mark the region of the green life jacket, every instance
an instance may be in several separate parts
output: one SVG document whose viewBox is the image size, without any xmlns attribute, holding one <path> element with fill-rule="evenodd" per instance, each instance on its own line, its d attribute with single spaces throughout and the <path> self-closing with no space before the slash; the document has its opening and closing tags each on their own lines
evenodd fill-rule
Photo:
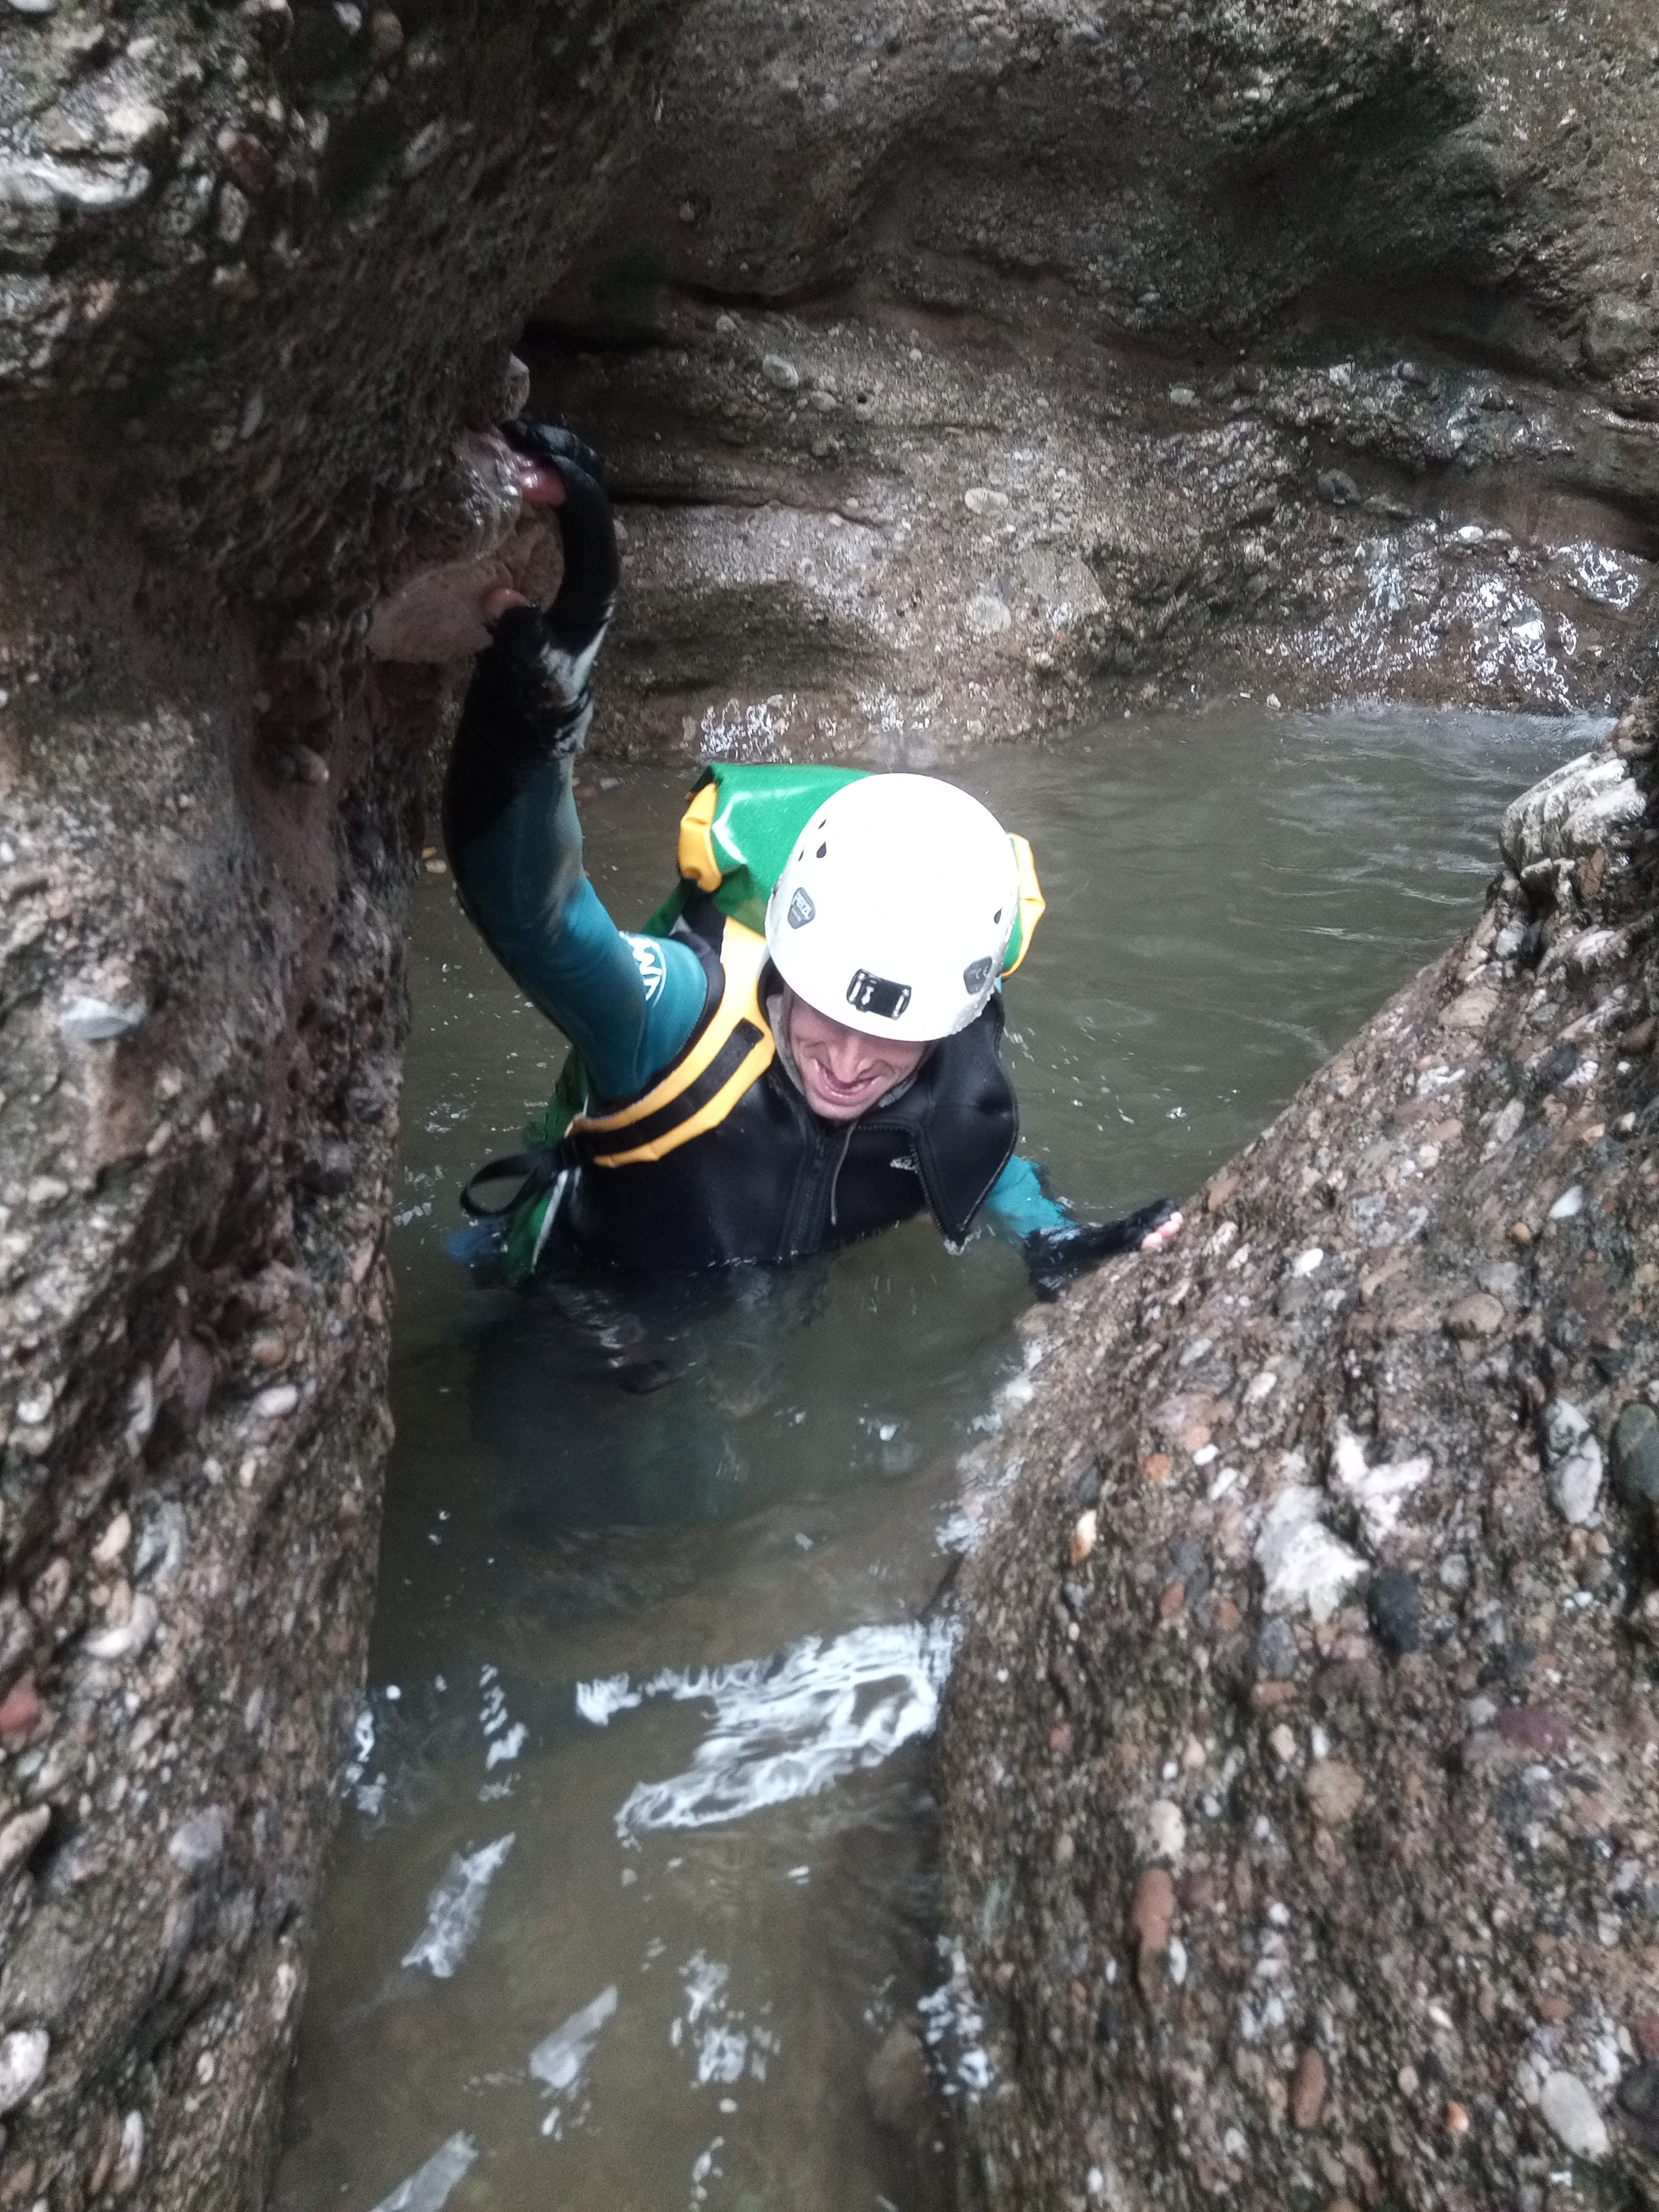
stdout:
<svg viewBox="0 0 1659 2212">
<path fill-rule="evenodd" d="M 678 881 L 638 933 L 671 936 L 690 898 L 701 892 L 741 932 L 763 939 L 767 901 L 803 829 L 829 796 L 867 772 L 826 767 L 717 763 L 707 767 L 693 787 L 678 830 Z M 603 1125 L 586 1120 L 592 1087 L 580 1055 L 572 1048 L 544 1112 L 526 1128 L 526 1146 L 538 1159 L 550 1159 L 579 1120 L 584 1131 Z M 510 1280 L 524 1282 L 534 1273 L 559 1190 L 545 1176 L 532 1179 L 509 1208 L 507 1270 Z M 1023 960 L 1044 906 L 1030 846 L 1023 836 L 1010 835 L 1018 871 L 1018 912 L 1002 972 L 1011 974 Z M 665 1077 L 647 1094 L 653 1105 L 677 1085 Z M 696 1054 L 689 1051 L 676 1066 L 696 1071 Z"/>
</svg>

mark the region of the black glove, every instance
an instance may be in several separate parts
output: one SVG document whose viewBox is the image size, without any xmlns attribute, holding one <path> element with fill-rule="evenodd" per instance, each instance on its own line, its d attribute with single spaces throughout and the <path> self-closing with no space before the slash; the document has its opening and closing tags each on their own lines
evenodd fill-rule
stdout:
<svg viewBox="0 0 1659 2212">
<path fill-rule="evenodd" d="M 1031 1232 L 1023 1240 L 1023 1249 L 1033 1291 L 1038 1300 L 1053 1301 L 1077 1275 L 1109 1257 L 1138 1249 L 1145 1238 L 1178 1211 L 1176 1202 L 1164 1197 L 1113 1222 Z"/>
<path fill-rule="evenodd" d="M 526 625 L 507 629 L 514 616 L 537 615 L 537 610 L 509 610 L 495 625 L 495 635 L 520 663 L 534 653 L 542 685 L 552 681 L 566 702 L 587 702 L 587 678 L 614 610 L 620 569 L 611 507 L 603 487 L 604 463 L 599 454 L 564 428 L 521 416 L 501 426 L 503 435 L 517 452 L 558 475 L 567 491 L 564 503 L 551 511 L 560 525 L 565 566 L 558 594 L 541 618 L 542 630 L 532 648 Z M 580 738 L 557 746 L 558 750 L 578 750 Z"/>
<path fill-rule="evenodd" d="M 585 741 L 592 711 L 588 680 L 614 607 L 620 568 L 611 508 L 602 483 L 603 464 L 598 454 L 563 428 L 521 417 L 501 427 L 514 449 L 558 475 L 565 489 L 565 501 L 550 511 L 558 520 L 565 556 L 560 589 L 550 608 L 508 607 L 492 625 L 492 644 L 478 656 L 465 703 L 446 794 L 444 826 L 452 853 L 489 828 L 538 769 L 551 759 L 576 754 Z"/>
</svg>

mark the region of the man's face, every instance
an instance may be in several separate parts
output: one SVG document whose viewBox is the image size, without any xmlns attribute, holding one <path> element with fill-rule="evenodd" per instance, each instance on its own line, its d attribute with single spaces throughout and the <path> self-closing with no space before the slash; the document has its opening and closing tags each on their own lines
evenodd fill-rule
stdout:
<svg viewBox="0 0 1659 2212">
<path fill-rule="evenodd" d="M 854 1121 L 881 1097 L 914 1073 L 929 1048 L 925 1042 L 881 1039 L 853 1029 L 822 1013 L 790 992 L 785 1016 L 786 1036 L 808 1104 L 819 1116 L 834 1122 Z"/>
</svg>

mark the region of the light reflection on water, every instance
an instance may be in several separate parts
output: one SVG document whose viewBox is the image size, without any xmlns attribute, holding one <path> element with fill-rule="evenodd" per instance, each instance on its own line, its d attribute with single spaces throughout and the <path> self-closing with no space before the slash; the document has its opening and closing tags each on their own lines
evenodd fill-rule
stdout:
<svg viewBox="0 0 1659 2212">
<path fill-rule="evenodd" d="M 915 2037 L 950 2049 L 928 1925 L 931 1807 L 925 1746 L 951 1638 L 936 1598 L 963 1527 L 953 1462 L 1019 1382 L 1020 1263 L 983 1237 L 954 1259 L 922 1224 L 787 1274 L 623 1294 L 583 1285 L 527 1300 L 475 1288 L 443 1251 L 457 1187 L 546 1094 L 562 1048 L 483 956 L 440 883 L 418 897 L 397 1262 L 396 1415 L 372 1680 L 325 1904 L 276 2194 L 280 2212 L 524 2212 L 532 2205 L 927 2212 L 948 2201 L 936 2119 L 914 2096 Z M 1395 713 L 1269 718 L 1241 709 L 1236 720 L 1097 732 L 1054 749 L 981 755 L 955 772 L 1035 845 L 1049 910 L 1007 1001 L 1027 1147 L 1089 1213 L 1192 1188 L 1473 913 L 1491 867 L 1502 803 L 1593 734 L 1584 725 Z M 621 918 L 636 920 L 659 896 L 684 777 L 635 771 L 586 800 L 592 873 Z M 617 1346 L 662 1361 L 672 1379 L 645 1396 L 617 1387 Z"/>
</svg>

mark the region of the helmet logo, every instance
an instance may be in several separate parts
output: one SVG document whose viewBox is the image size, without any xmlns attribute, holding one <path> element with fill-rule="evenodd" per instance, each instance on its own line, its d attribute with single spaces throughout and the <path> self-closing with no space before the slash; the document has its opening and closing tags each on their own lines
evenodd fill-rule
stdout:
<svg viewBox="0 0 1659 2212">
<path fill-rule="evenodd" d="M 963 971 L 963 988 L 970 996 L 976 994 L 987 984 L 991 975 L 994 962 L 988 957 L 975 960 Z"/>
<path fill-rule="evenodd" d="M 815 903 L 805 888 L 796 888 L 787 909 L 787 918 L 790 927 L 799 929 L 815 919 L 816 910 Z"/>
<path fill-rule="evenodd" d="M 912 987 L 873 975 L 861 969 L 854 974 L 847 989 L 847 1001 L 858 1012 L 872 1013 L 884 1019 L 896 1020 L 902 1017 L 911 1001 Z"/>
</svg>

